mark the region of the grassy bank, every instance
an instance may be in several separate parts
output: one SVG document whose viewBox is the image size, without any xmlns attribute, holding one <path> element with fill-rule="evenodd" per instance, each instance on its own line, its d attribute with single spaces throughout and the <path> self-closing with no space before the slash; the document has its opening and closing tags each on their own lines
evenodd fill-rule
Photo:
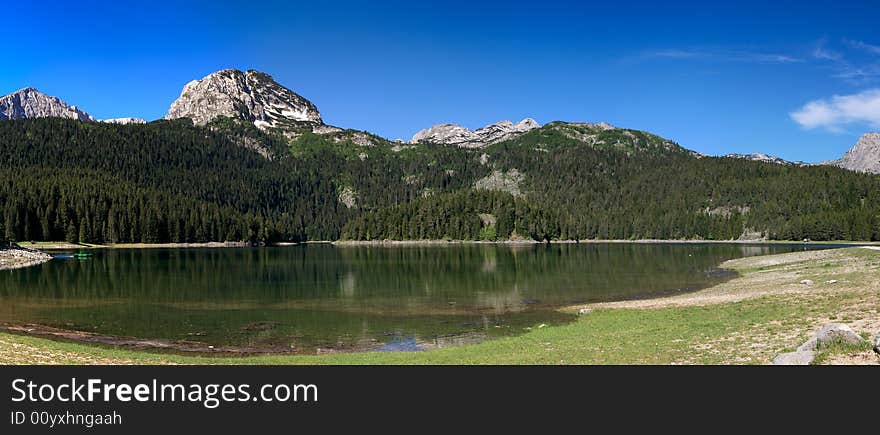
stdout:
<svg viewBox="0 0 880 435">
<path fill-rule="evenodd" d="M 52 341 L 33 337 L 0 333 L 0 363 L 98 364 L 104 363 L 176 364 L 536 364 L 766 364 L 777 354 L 795 349 L 814 331 L 830 321 L 847 323 L 866 337 L 880 331 L 880 285 L 876 278 L 880 270 L 880 250 L 849 248 L 836 250 L 801 252 L 733 260 L 723 265 L 741 272 L 742 276 L 703 291 L 665 298 L 591 305 L 593 312 L 579 317 L 574 323 L 533 329 L 521 336 L 490 341 L 477 345 L 412 353 L 355 353 L 312 356 L 267 356 L 240 358 L 192 357 L 151 353 Z M 819 361 L 827 363 L 877 363 L 878 359 L 866 346 L 862 348 L 834 348 L 819 357 Z M 804 279 L 813 280 L 813 285 L 799 284 Z"/>
</svg>

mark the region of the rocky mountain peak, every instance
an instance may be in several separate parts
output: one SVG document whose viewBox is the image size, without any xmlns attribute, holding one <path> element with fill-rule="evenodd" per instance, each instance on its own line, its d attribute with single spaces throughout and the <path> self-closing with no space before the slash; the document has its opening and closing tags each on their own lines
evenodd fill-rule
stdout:
<svg viewBox="0 0 880 435">
<path fill-rule="evenodd" d="M 22 119 L 52 117 L 75 119 L 83 121 L 95 121 L 92 116 L 74 106 L 69 105 L 56 97 L 47 95 L 32 87 L 28 87 L 0 98 L 0 120 L 9 119 Z"/>
<path fill-rule="evenodd" d="M 875 132 L 863 134 L 854 147 L 851 149 L 840 159 L 829 163 L 832 165 L 859 172 L 864 172 L 880 174 L 880 133 Z"/>
<path fill-rule="evenodd" d="M 525 118 L 515 125 L 516 128 L 523 130 L 529 130 L 540 127 L 540 124 L 532 118 Z"/>
<path fill-rule="evenodd" d="M 432 143 L 458 146 L 465 148 L 481 148 L 496 143 L 512 139 L 540 126 L 536 121 L 530 118 L 526 118 L 515 124 L 508 120 L 504 120 L 483 127 L 473 131 L 459 125 L 446 123 L 436 125 L 418 132 L 411 139 L 410 143 Z"/>
<path fill-rule="evenodd" d="M 313 103 L 278 83 L 268 74 L 253 70 L 245 72 L 235 69 L 226 69 L 211 74 L 201 79 L 189 82 L 183 89 L 179 98 L 173 102 L 165 119 L 191 118 L 196 125 L 203 125 L 220 116 L 226 116 L 250 122 L 260 129 L 297 127 L 308 125 L 313 127 L 323 125 L 320 113 Z"/>
<path fill-rule="evenodd" d="M 735 153 L 726 155 L 723 157 L 748 160 L 783 165 L 805 166 L 807 164 L 799 161 L 797 162 L 788 161 L 779 157 L 768 155 L 763 153 L 741 154 L 736 154 Z"/>
</svg>

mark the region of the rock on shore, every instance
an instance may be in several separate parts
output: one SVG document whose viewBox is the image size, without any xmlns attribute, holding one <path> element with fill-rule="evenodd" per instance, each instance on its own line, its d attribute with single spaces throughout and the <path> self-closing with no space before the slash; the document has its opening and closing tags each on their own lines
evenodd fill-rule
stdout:
<svg viewBox="0 0 880 435">
<path fill-rule="evenodd" d="M 15 245 L 10 247 L 0 248 L 0 270 L 6 270 L 15 269 L 37 265 L 48 261 L 52 259 L 51 255 L 38 251 L 22 248 Z"/>
<path fill-rule="evenodd" d="M 847 325 L 838 323 L 831 323 L 826 325 L 819 331 L 814 334 L 794 352 L 786 353 L 778 355 L 772 360 L 772 365 L 809 365 L 817 355 L 819 351 L 835 343 L 854 345 L 858 345 L 862 343 L 863 339 Z"/>
</svg>

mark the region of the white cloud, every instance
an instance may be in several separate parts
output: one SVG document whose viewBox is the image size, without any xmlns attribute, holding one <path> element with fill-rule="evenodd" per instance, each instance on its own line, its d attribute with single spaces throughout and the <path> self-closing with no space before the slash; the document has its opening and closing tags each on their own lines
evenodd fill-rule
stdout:
<svg viewBox="0 0 880 435">
<path fill-rule="evenodd" d="M 823 45 L 819 45 L 814 49 L 813 54 L 814 57 L 821 60 L 840 61 L 842 60 L 842 54 L 829 50 L 825 49 Z"/>
<path fill-rule="evenodd" d="M 791 118 L 802 126 L 809 129 L 821 127 L 833 131 L 841 131 L 844 125 L 855 123 L 864 123 L 874 128 L 880 127 L 880 89 L 870 89 L 860 93 L 849 95 L 836 95 L 828 99 L 817 100 L 809 102 L 798 110 L 790 114 Z"/>
<path fill-rule="evenodd" d="M 663 59 L 702 60 L 729 62 L 760 63 L 778 63 L 783 64 L 801 62 L 801 59 L 783 54 L 757 52 L 719 48 L 698 48 L 694 49 L 667 49 L 644 52 L 639 56 L 642 60 L 646 59 L 665 58 Z"/>
<path fill-rule="evenodd" d="M 862 41 L 856 40 L 845 40 L 846 43 L 854 47 L 864 51 L 871 54 L 880 55 L 880 46 L 869 44 Z"/>
<path fill-rule="evenodd" d="M 827 63 L 834 72 L 832 76 L 846 81 L 852 84 L 861 85 L 876 81 L 880 74 L 880 65 L 874 56 L 880 54 L 880 46 L 871 45 L 862 41 L 846 39 L 842 40 L 843 44 L 840 48 L 849 48 L 843 51 L 837 51 L 826 48 L 828 40 L 822 39 L 817 42 L 812 53 L 813 58 L 817 61 Z"/>
</svg>

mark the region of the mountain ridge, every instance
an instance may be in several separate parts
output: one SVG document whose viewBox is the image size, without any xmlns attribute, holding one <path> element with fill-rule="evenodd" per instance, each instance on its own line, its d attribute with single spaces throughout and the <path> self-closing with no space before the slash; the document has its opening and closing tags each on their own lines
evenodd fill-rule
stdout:
<svg viewBox="0 0 880 435">
<path fill-rule="evenodd" d="M 0 120 L 8 120 L 53 117 L 72 119 L 89 122 L 94 122 L 95 118 L 74 105 L 69 105 L 59 98 L 45 94 L 32 87 L 26 87 L 10 94 L 0 97 Z"/>
<path fill-rule="evenodd" d="M 870 132 L 862 135 L 854 146 L 843 155 L 840 159 L 823 163 L 858 172 L 863 172 L 875 174 L 880 174 L 880 132 Z"/>
<path fill-rule="evenodd" d="M 325 124 L 315 104 L 274 80 L 269 74 L 254 70 L 223 69 L 187 83 L 183 88 L 180 95 L 171 105 L 164 119 L 190 118 L 196 125 L 205 125 L 224 117 L 251 124 L 263 131 L 278 130 L 290 140 L 306 131 L 321 135 L 332 135 L 336 142 L 350 142 L 358 146 L 369 146 L 388 141 L 371 139 L 366 135 Z M 543 126 L 531 118 L 525 118 L 517 123 L 505 120 L 472 130 L 457 124 L 447 123 L 437 124 L 417 132 L 400 149 L 420 144 L 438 144 L 470 149 L 482 149 L 495 144 L 511 140 L 550 125 L 560 133 L 578 141 L 584 141 L 600 147 L 639 149 L 638 144 L 629 139 L 621 141 L 619 137 L 609 144 L 606 139 L 596 139 L 602 132 L 619 131 L 631 135 L 639 130 L 620 129 L 607 123 L 563 122 L 556 121 Z M 59 98 L 45 94 L 32 87 L 27 87 L 0 98 L 0 120 L 52 117 L 74 119 L 85 122 L 98 122 L 120 124 L 142 124 L 147 122 L 141 118 L 126 117 L 98 120 L 77 106 L 68 104 Z M 762 153 L 744 154 L 727 153 L 724 157 L 793 166 L 831 165 L 858 172 L 880 174 L 880 133 L 873 132 L 862 135 L 856 144 L 839 159 L 816 163 L 790 161 Z M 687 149 L 692 156 L 700 158 L 706 155 Z M 670 150 L 672 142 L 663 139 Z"/>
<path fill-rule="evenodd" d="M 148 122 L 142 118 L 130 117 L 122 117 L 120 118 L 103 119 L 98 122 L 107 123 L 124 125 L 135 124 L 144 124 Z"/>
<path fill-rule="evenodd" d="M 525 118 L 515 124 L 508 120 L 503 120 L 474 130 L 455 124 L 447 123 L 437 124 L 427 129 L 421 130 L 414 135 L 408 143 L 414 144 L 419 143 L 432 143 L 457 146 L 464 148 L 480 148 L 517 137 L 540 126 L 533 118 Z"/>
</svg>

